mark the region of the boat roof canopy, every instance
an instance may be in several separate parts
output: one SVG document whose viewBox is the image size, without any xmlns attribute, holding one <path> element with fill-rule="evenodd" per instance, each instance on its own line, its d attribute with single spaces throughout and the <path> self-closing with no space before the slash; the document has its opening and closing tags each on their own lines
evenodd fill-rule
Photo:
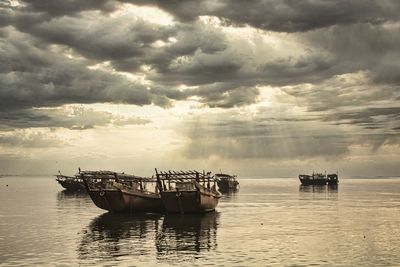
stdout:
<svg viewBox="0 0 400 267">
<path fill-rule="evenodd" d="M 211 172 L 203 173 L 194 170 L 184 171 L 159 171 L 155 168 L 157 177 L 161 180 L 175 181 L 180 182 L 187 181 L 191 181 L 195 180 L 202 181 L 214 180 L 215 179 L 211 176 Z"/>
<path fill-rule="evenodd" d="M 155 178 L 142 177 L 134 175 L 109 171 L 81 171 L 80 174 L 82 178 L 87 179 L 112 179 L 133 180 L 138 180 L 151 182 L 155 182 Z"/>
</svg>

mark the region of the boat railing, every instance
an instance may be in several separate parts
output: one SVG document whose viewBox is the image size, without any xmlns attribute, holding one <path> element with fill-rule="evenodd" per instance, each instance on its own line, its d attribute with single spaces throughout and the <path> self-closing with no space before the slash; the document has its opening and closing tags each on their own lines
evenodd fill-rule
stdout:
<svg viewBox="0 0 400 267">
<path fill-rule="evenodd" d="M 215 188 L 216 178 L 213 176 L 211 176 L 211 172 L 199 172 L 194 170 L 184 171 L 159 171 L 156 169 L 156 175 L 160 191 L 188 190 L 194 190 L 214 192 Z M 213 183 L 213 186 L 210 184 Z"/>
<path fill-rule="evenodd" d="M 146 184 L 144 184 L 142 185 L 142 189 L 140 183 L 131 182 L 129 183 L 123 183 L 115 181 L 112 184 L 112 186 L 118 189 L 130 192 L 142 193 L 147 194 L 155 194 L 155 192 L 152 192 L 148 190 L 147 191 Z"/>
</svg>

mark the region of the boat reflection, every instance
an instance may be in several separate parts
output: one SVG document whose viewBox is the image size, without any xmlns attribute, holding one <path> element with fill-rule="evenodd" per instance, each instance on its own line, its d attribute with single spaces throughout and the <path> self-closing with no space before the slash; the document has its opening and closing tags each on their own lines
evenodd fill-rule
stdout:
<svg viewBox="0 0 400 267">
<path fill-rule="evenodd" d="M 337 192 L 338 190 L 338 184 L 328 184 L 327 187 L 328 191 L 333 192 Z"/>
<path fill-rule="evenodd" d="M 310 192 L 321 193 L 325 193 L 327 191 L 327 187 L 324 185 L 305 185 L 301 184 L 299 187 L 299 191 L 302 192 Z"/>
<path fill-rule="evenodd" d="M 92 263 L 97 261 L 101 262 L 102 260 L 127 256 L 143 255 L 147 254 L 154 249 L 154 237 L 159 226 L 162 215 L 158 214 L 134 214 L 136 215 L 122 214 L 104 213 L 94 219 L 87 228 L 82 232 L 82 239 L 79 245 L 78 253 L 81 260 L 87 260 Z"/>
<path fill-rule="evenodd" d="M 338 185 L 300 185 L 299 187 L 299 191 L 302 192 L 309 192 L 320 193 L 324 193 L 328 191 L 331 192 L 337 192 L 338 190 Z"/>
<path fill-rule="evenodd" d="M 74 198 L 87 198 L 88 196 L 87 192 L 85 191 L 77 191 L 63 190 L 57 193 L 57 199 L 60 200 Z"/>
<path fill-rule="evenodd" d="M 338 198 L 338 185 L 300 185 L 299 187 L 299 191 L 301 198 L 307 199 L 311 198 L 315 200 L 320 199 L 337 200 Z"/>
<path fill-rule="evenodd" d="M 156 244 L 157 253 L 157 257 L 159 260 L 164 259 L 179 261 L 184 261 L 190 258 L 196 258 L 200 253 L 212 250 L 217 247 L 217 230 L 219 222 L 219 213 L 215 211 L 202 214 L 167 214 L 164 218 L 161 230 L 158 232 Z"/>
<path fill-rule="evenodd" d="M 219 190 L 223 195 L 227 195 L 230 196 L 235 194 L 239 192 L 239 187 L 235 189 L 231 189 L 219 188 Z"/>
<path fill-rule="evenodd" d="M 62 190 L 64 191 L 57 192 L 57 209 L 61 212 L 72 212 L 75 214 L 80 214 L 84 211 L 81 206 L 85 206 L 90 203 L 90 199 L 87 193 L 85 192 L 73 192 L 66 190 Z"/>
</svg>

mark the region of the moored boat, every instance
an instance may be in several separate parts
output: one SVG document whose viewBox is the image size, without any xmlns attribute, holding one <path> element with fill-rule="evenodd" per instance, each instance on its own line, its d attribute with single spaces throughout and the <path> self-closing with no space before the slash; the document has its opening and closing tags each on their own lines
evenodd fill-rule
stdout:
<svg viewBox="0 0 400 267">
<path fill-rule="evenodd" d="M 299 177 L 300 182 L 304 185 L 326 185 L 327 181 L 327 176 L 321 173 L 314 173 L 311 175 L 300 174 Z"/>
<path fill-rule="evenodd" d="M 219 174 L 215 174 L 215 179 L 216 177 L 218 187 L 220 192 L 230 191 L 234 191 L 238 190 L 239 186 L 239 183 L 236 178 L 238 177 L 236 175 L 232 175 L 221 173 Z"/>
<path fill-rule="evenodd" d="M 207 174 L 196 171 L 179 171 L 158 172 L 156 168 L 157 182 L 163 204 L 167 211 L 177 213 L 183 213 L 206 212 L 215 210 L 215 209 L 222 194 L 216 189 L 216 180 L 208 172 Z"/>
<path fill-rule="evenodd" d="M 140 178 L 136 180 L 138 181 L 133 181 L 129 184 L 126 183 L 114 182 L 113 185 L 120 190 L 123 200 L 125 207 L 125 212 L 131 212 L 129 213 L 138 212 L 154 212 L 161 211 L 165 210 L 161 200 L 161 197 L 157 189 L 153 192 L 146 189 L 146 184 L 155 184 L 156 180 L 149 178 Z"/>
<path fill-rule="evenodd" d="M 336 173 L 332 173 L 334 174 L 328 174 L 327 177 L 327 181 L 328 185 L 337 185 L 339 183 L 338 174 Z"/>
<path fill-rule="evenodd" d="M 151 182 L 155 184 L 157 180 L 127 174 L 108 171 L 84 171 L 80 173 L 82 177 L 89 195 L 96 206 L 102 209 L 117 213 L 128 212 L 148 212 L 159 211 L 163 209 L 160 195 L 156 192 L 147 191 L 146 187 L 147 183 Z"/>
<path fill-rule="evenodd" d="M 83 180 L 78 176 L 70 176 L 62 175 L 59 171 L 59 174 L 54 176 L 56 176 L 56 181 L 64 188 L 68 191 L 85 191 L 85 186 Z"/>
</svg>

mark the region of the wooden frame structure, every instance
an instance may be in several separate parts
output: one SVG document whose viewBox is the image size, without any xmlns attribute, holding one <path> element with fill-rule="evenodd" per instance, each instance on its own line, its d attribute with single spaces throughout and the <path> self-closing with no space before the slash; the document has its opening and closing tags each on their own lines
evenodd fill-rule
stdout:
<svg viewBox="0 0 400 267">
<path fill-rule="evenodd" d="M 197 212 L 205 212 L 214 210 L 218 203 L 218 201 L 221 195 L 216 188 L 216 182 L 215 177 L 211 176 L 211 172 L 205 173 L 203 170 L 203 173 L 196 171 L 159 171 L 155 168 L 157 181 L 161 196 L 162 201 L 167 211 L 172 212 L 186 213 Z"/>
</svg>

